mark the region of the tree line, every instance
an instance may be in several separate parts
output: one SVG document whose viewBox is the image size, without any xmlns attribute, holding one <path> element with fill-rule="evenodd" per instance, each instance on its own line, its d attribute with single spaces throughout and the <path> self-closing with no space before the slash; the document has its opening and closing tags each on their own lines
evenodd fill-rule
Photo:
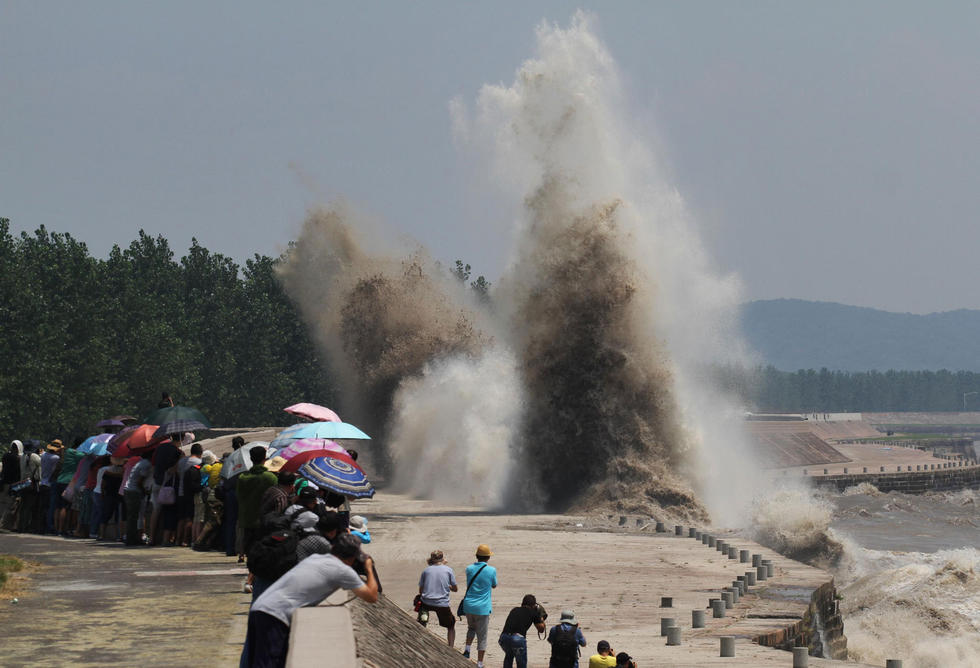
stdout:
<svg viewBox="0 0 980 668">
<path fill-rule="evenodd" d="M 745 367 L 734 365 L 715 368 L 715 375 L 719 383 L 731 393 L 740 398 L 750 410 L 757 412 L 928 412 L 964 410 L 964 403 L 968 411 L 980 410 L 980 373 L 948 370 L 928 371 L 897 370 L 854 372 L 802 369 L 792 372 L 779 370 L 772 366 Z"/>
<path fill-rule="evenodd" d="M 217 426 L 282 425 L 293 421 L 281 408 L 302 400 L 335 406 L 338 394 L 301 318 L 277 279 L 276 266 L 284 260 L 257 254 L 242 265 L 193 241 L 185 255 L 177 259 L 166 238 L 141 232 L 127 247 L 114 246 L 105 259 L 93 257 L 84 243 L 69 235 L 40 229 L 13 235 L 8 218 L 0 218 L 0 430 L 3 438 L 47 438 L 92 434 L 95 421 L 121 413 L 142 417 L 155 407 L 162 391 L 170 392 L 179 404 L 199 407 Z M 716 381 L 757 412 L 810 412 L 953 411 L 964 408 L 980 410 L 980 374 L 966 371 L 870 371 L 861 373 L 811 369 L 789 372 L 770 367 L 715 367 Z M 481 276 L 470 285 L 482 298 L 489 299 L 489 283 Z M 470 279 L 470 267 L 458 261 L 451 273 L 464 283 Z"/>
<path fill-rule="evenodd" d="M 293 421 L 281 408 L 300 401 L 334 404 L 334 392 L 301 319 L 276 278 L 276 265 L 283 260 L 256 254 L 242 266 L 225 256 L 209 251 L 195 241 L 179 261 L 165 238 L 141 233 L 128 247 L 113 246 L 106 259 L 93 258 L 84 243 L 67 234 L 51 232 L 42 227 L 31 233 L 11 234 L 9 219 L 0 218 L 0 405 L 0 427 L 5 438 L 47 438 L 92 434 L 95 421 L 121 413 L 141 417 L 154 408 L 165 390 L 180 404 L 198 407 L 216 425 L 283 425 Z"/>
</svg>

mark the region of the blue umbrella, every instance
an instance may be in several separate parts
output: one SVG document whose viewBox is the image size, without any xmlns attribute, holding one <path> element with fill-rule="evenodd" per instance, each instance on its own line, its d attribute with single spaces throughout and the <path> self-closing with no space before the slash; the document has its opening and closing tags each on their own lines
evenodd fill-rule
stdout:
<svg viewBox="0 0 980 668">
<path fill-rule="evenodd" d="M 316 438 L 333 440 L 344 439 L 351 439 L 370 440 L 369 436 L 352 424 L 340 422 L 316 422 L 312 423 L 300 423 L 284 429 L 271 443 L 272 448 L 283 448 L 300 439 L 309 438 Z"/>
<path fill-rule="evenodd" d="M 113 434 L 99 434 L 88 438 L 79 445 L 77 449 L 81 453 L 101 456 L 108 453 L 108 442 L 113 436 Z"/>
<path fill-rule="evenodd" d="M 372 497 L 376 492 L 362 471 L 349 463 L 330 457 L 326 456 L 312 459 L 301 466 L 296 473 L 320 487 L 328 489 L 343 495 L 358 498 Z"/>
</svg>

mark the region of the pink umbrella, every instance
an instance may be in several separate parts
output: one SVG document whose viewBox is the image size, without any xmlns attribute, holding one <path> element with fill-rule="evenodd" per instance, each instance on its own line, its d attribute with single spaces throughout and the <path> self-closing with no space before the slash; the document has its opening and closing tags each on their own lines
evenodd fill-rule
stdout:
<svg viewBox="0 0 980 668">
<path fill-rule="evenodd" d="M 293 457 L 304 452 L 315 450 L 326 450 L 341 453 L 347 455 L 347 450 L 335 442 L 326 439 L 308 438 L 306 439 L 299 439 L 276 453 L 276 455 L 288 460 Z"/>
<path fill-rule="evenodd" d="M 307 403 L 299 403 L 283 409 L 285 412 L 302 417 L 305 417 L 316 422 L 343 422 L 338 414 L 326 407 L 315 404 Z"/>
</svg>

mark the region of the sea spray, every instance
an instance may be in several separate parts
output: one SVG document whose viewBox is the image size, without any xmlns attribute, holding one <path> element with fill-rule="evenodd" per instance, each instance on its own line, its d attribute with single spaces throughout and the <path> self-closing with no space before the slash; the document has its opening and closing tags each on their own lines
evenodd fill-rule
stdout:
<svg viewBox="0 0 980 668">
<path fill-rule="evenodd" d="M 385 469 L 388 458 L 387 442 L 390 414 L 398 388 L 404 379 L 418 376 L 429 363 L 445 357 L 479 356 L 491 340 L 478 326 L 480 316 L 474 300 L 468 304 L 459 287 L 422 249 L 381 249 L 356 230 L 357 215 L 344 205 L 311 210 L 279 273 L 284 286 L 311 327 L 316 342 L 326 354 L 329 365 L 341 389 L 343 415 L 364 426 L 381 445 L 376 464 Z"/>
<path fill-rule="evenodd" d="M 757 496 L 754 502 L 752 518 L 752 533 L 755 540 L 789 557 L 825 566 L 840 558 L 841 547 L 830 531 L 834 508 L 831 503 L 815 494 L 814 490 L 802 484 L 795 485 L 784 484 Z"/>
<path fill-rule="evenodd" d="M 743 352 L 733 329 L 738 283 L 715 273 L 681 200 L 637 135 L 635 124 L 622 112 L 628 107 L 612 57 L 597 38 L 592 19 L 580 11 L 567 30 L 545 23 L 537 29 L 537 55 L 523 64 L 510 86 L 483 86 L 472 114 L 459 99 L 452 104 L 458 143 L 490 157 L 491 171 L 506 192 L 504 202 L 523 204 L 517 220 L 515 250 L 494 296 L 510 319 L 509 340 L 521 365 L 527 399 L 524 429 L 517 444 L 525 485 L 543 490 L 551 508 L 564 508 L 576 498 L 582 508 L 613 505 L 622 510 L 657 510 L 703 519 L 706 513 L 694 489 L 724 521 L 745 508 L 755 488 L 755 465 L 741 432 L 738 408 L 707 386 L 707 367 L 713 361 L 740 359 Z"/>
<path fill-rule="evenodd" d="M 479 356 L 456 357 L 435 361 L 426 366 L 421 375 L 405 379 L 396 395 L 390 446 L 395 466 L 395 489 L 425 498 L 497 508 L 504 503 L 513 463 L 509 447 L 519 426 L 521 386 L 516 371 L 516 361 L 506 353 L 492 348 Z"/>
<path fill-rule="evenodd" d="M 848 642 L 849 659 L 882 666 L 887 658 L 902 658 L 907 668 L 966 668 L 976 666 L 980 648 L 980 551 L 970 548 L 929 553 L 868 550 L 846 540 L 845 558 L 836 573 Z"/>
</svg>

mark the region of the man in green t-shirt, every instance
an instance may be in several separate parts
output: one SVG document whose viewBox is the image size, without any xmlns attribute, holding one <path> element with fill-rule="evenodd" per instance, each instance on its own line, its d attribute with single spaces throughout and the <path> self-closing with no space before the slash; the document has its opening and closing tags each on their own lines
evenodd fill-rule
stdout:
<svg viewBox="0 0 980 668">
<path fill-rule="evenodd" d="M 243 553 L 247 554 L 261 521 L 260 510 L 262 496 L 267 489 L 278 484 L 278 479 L 275 473 L 268 471 L 264 465 L 266 453 L 264 446 L 255 446 L 248 451 L 253 465 L 248 471 L 240 474 L 237 484 L 236 493 L 238 500 L 238 524 L 243 530 Z"/>
</svg>

